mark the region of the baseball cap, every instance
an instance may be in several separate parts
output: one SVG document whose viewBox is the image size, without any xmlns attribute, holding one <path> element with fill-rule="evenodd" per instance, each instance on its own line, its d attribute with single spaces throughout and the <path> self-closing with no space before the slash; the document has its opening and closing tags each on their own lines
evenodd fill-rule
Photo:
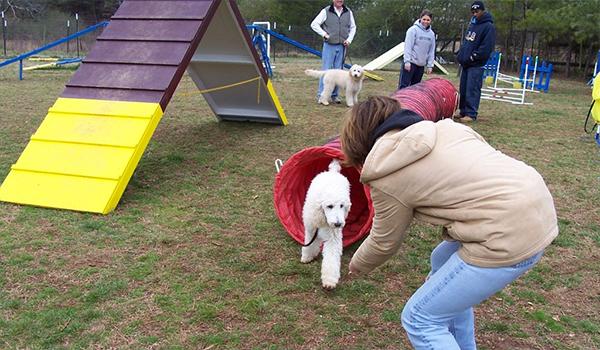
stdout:
<svg viewBox="0 0 600 350">
<path fill-rule="evenodd" d="M 484 5 L 482 1 L 474 1 L 471 6 L 471 11 L 474 11 L 479 10 L 484 11 L 485 9 Z"/>
</svg>

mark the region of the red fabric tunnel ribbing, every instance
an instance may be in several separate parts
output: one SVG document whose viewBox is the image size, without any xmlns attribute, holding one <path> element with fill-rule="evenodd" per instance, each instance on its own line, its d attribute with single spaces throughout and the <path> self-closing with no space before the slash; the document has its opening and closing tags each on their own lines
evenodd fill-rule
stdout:
<svg viewBox="0 0 600 350">
<path fill-rule="evenodd" d="M 274 191 L 274 204 L 277 215 L 290 236 L 300 244 L 304 244 L 304 228 L 302 220 L 302 210 L 306 193 L 313 178 L 319 173 L 327 170 L 332 159 L 343 159 L 339 138 L 335 138 L 322 146 L 306 148 L 292 155 L 284 164 L 275 178 Z M 452 83 L 444 79 L 434 78 L 398 91 L 391 96 L 400 102 L 403 108 L 411 110 L 429 120 L 435 121 L 452 116 L 457 105 L 457 92 Z M 343 247 L 348 246 L 368 235 L 373 220 L 374 212 L 368 187 L 360 183 L 360 171 L 355 168 L 343 168 L 341 173 L 349 179 L 351 187 L 351 198 L 352 206 L 343 231 Z"/>
<path fill-rule="evenodd" d="M 338 137 L 323 146 L 307 148 L 295 154 L 286 161 L 275 179 L 274 194 L 274 200 L 276 212 L 281 222 L 291 237 L 299 243 L 304 244 L 304 228 L 302 220 L 302 210 L 306 193 L 313 178 L 322 171 L 326 171 L 332 159 L 342 159 L 343 155 Z M 368 234 L 370 229 L 374 212 L 372 208 L 372 204 L 367 187 L 359 182 L 360 174 L 356 168 L 348 167 L 342 169 L 342 174 L 348 178 L 351 188 L 351 201 L 352 205 L 343 232 L 343 247 L 350 245 Z"/>
<path fill-rule="evenodd" d="M 427 120 L 436 121 L 446 118 L 450 118 L 456 109 L 458 102 L 458 94 L 456 89 L 450 81 L 440 78 L 433 78 L 397 91 L 390 96 L 399 101 L 403 109 L 408 109 L 418 114 Z"/>
</svg>

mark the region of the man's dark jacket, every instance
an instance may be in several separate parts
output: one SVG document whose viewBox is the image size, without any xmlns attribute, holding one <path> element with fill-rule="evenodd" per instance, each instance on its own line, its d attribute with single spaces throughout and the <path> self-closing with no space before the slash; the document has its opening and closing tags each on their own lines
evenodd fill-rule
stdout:
<svg viewBox="0 0 600 350">
<path fill-rule="evenodd" d="M 483 66 L 487 61 L 495 47 L 496 32 L 491 14 L 485 12 L 479 21 L 474 16 L 472 19 L 460 49 L 457 55 L 457 60 L 464 68 Z"/>
</svg>

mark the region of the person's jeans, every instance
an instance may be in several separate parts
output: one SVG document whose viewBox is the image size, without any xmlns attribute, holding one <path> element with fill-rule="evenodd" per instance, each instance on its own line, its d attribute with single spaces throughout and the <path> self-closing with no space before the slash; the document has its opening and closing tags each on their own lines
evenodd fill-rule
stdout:
<svg viewBox="0 0 600 350">
<path fill-rule="evenodd" d="M 460 79 L 460 98 L 459 107 L 461 116 L 468 116 L 476 120 L 480 102 L 483 79 L 483 67 L 470 67 L 466 68 L 463 66 Z"/>
<path fill-rule="evenodd" d="M 343 69 L 344 52 L 344 48 L 343 44 L 337 44 L 333 45 L 326 42 L 324 42 L 322 52 L 322 70 L 335 69 Z M 323 78 L 320 78 L 318 91 L 317 100 L 321 94 L 323 90 Z M 331 98 L 334 99 L 338 96 L 338 90 L 337 85 L 332 93 Z"/>
<path fill-rule="evenodd" d="M 425 283 L 413 294 L 404 307 L 401 317 L 402 324 L 406 331 L 409 339 L 416 350 L 427 349 L 459 350 L 476 349 L 474 329 L 474 318 L 473 307 L 504 288 L 508 284 L 533 267 L 541 258 L 543 251 L 514 265 L 506 267 L 486 268 L 471 265 L 463 261 L 457 253 L 461 243 L 444 241 L 435 248 L 431 255 L 431 261 L 432 269 Z"/>
<path fill-rule="evenodd" d="M 411 65 L 411 70 L 407 71 L 404 67 L 404 65 L 402 65 L 401 73 L 400 73 L 398 89 L 401 89 L 421 82 L 425 67 L 416 65 L 414 63 L 410 63 Z"/>
</svg>

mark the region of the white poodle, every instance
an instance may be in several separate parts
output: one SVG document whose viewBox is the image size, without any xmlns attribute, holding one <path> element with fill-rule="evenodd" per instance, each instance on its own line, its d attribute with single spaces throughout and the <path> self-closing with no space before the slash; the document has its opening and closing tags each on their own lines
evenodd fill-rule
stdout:
<svg viewBox="0 0 600 350">
<path fill-rule="evenodd" d="M 305 243 L 301 253 L 301 263 L 309 263 L 318 256 L 323 241 L 321 275 L 322 287 L 329 290 L 335 288 L 340 279 L 341 259 L 343 246 L 342 241 L 342 231 L 351 206 L 350 197 L 350 184 L 347 178 L 340 173 L 341 169 L 340 162 L 334 158 L 329 165 L 329 170 L 319 173 L 312 181 L 307 192 L 302 214 L 305 231 Z"/>
<path fill-rule="evenodd" d="M 347 107 L 351 107 L 358 102 L 358 95 L 361 89 L 364 78 L 364 70 L 362 66 L 354 64 L 349 71 L 338 69 L 331 69 L 323 71 L 309 69 L 305 70 L 305 74 L 309 76 L 319 78 L 323 77 L 323 89 L 318 102 L 324 105 L 329 105 L 331 94 L 336 86 L 340 89 L 344 89 Z"/>
</svg>

